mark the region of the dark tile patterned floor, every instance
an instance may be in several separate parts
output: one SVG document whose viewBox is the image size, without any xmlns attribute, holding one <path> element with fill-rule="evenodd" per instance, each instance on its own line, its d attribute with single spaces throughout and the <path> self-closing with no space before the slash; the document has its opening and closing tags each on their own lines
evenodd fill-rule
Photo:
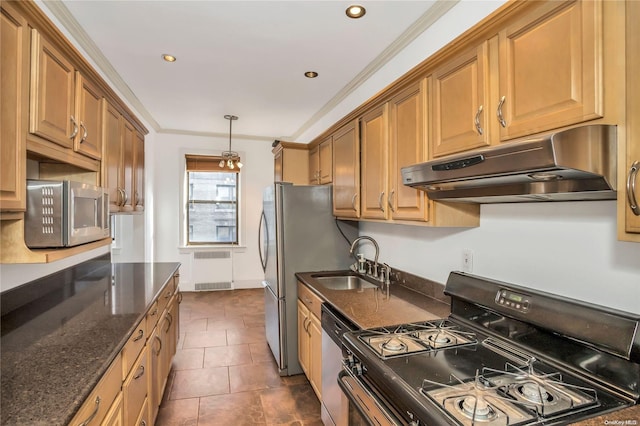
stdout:
<svg viewBox="0 0 640 426">
<path fill-rule="evenodd" d="M 322 426 L 319 402 L 304 375 L 280 377 L 265 337 L 263 289 L 247 289 L 243 290 L 184 293 L 180 309 L 180 340 L 156 423 L 157 426 L 262 425 L 303 425 Z"/>
</svg>

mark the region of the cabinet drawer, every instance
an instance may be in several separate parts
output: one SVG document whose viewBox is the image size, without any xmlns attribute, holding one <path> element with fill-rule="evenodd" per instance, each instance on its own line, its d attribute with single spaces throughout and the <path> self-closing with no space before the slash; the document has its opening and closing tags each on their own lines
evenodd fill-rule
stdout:
<svg viewBox="0 0 640 426">
<path fill-rule="evenodd" d="M 300 282 L 298 282 L 298 297 L 302 302 L 317 318 L 321 318 L 321 304 L 323 303 L 322 299 L 315 294 L 306 286 Z"/>
<path fill-rule="evenodd" d="M 124 416 L 124 425 L 133 425 L 138 417 L 142 408 L 148 392 L 148 376 L 149 372 L 148 365 L 147 348 L 145 347 L 136 361 L 123 386 Z"/>
<path fill-rule="evenodd" d="M 147 312 L 146 317 L 146 329 L 150 334 L 154 328 L 155 328 L 162 312 L 158 307 L 158 302 L 154 301 L 150 308 Z"/>
<path fill-rule="evenodd" d="M 119 353 L 98 384 L 87 398 L 70 424 L 75 426 L 84 425 L 100 425 L 105 417 L 115 399 L 120 392 L 122 384 L 122 359 Z"/>
<path fill-rule="evenodd" d="M 122 350 L 122 362 L 123 366 L 122 375 L 123 380 L 127 377 L 134 363 L 138 357 L 147 340 L 147 335 L 146 320 L 142 320 L 137 326 Z"/>
<path fill-rule="evenodd" d="M 137 419 L 135 423 L 133 424 L 136 426 L 152 426 L 152 423 L 150 421 L 150 416 L 148 406 L 148 398 L 145 398 L 144 402 Z"/>
<path fill-rule="evenodd" d="M 123 404 L 121 391 L 116 398 L 100 426 L 123 426 L 123 421 L 122 404 Z"/>
<path fill-rule="evenodd" d="M 159 295 L 157 300 L 159 313 L 162 313 L 166 307 L 174 292 L 174 288 L 173 279 L 171 279 L 165 286 Z"/>
</svg>

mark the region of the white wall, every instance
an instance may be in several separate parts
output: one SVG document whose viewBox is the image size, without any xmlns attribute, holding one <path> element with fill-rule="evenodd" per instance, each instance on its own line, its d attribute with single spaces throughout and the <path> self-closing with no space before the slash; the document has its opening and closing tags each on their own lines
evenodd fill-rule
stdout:
<svg viewBox="0 0 640 426">
<path fill-rule="evenodd" d="M 181 289 L 193 291 L 191 251 L 182 247 L 180 232 L 180 210 L 183 205 L 181 198 L 181 187 L 184 176 L 184 157 L 185 153 L 219 155 L 222 151 L 228 149 L 228 139 L 211 137 L 165 134 L 157 134 L 153 146 L 147 146 L 147 159 L 154 164 L 155 172 L 152 177 L 154 185 L 153 231 L 155 238 L 153 250 L 155 261 L 178 261 L 182 263 L 181 274 Z M 244 165 L 240 176 L 241 187 L 240 246 L 233 249 L 233 269 L 232 274 L 235 288 L 259 287 L 264 276 L 260 263 L 258 252 L 258 228 L 262 204 L 262 192 L 265 187 L 273 183 L 273 156 L 269 142 L 232 138 L 233 150 L 238 151 Z M 211 282 L 226 281 L 230 272 L 211 270 Z"/>
</svg>

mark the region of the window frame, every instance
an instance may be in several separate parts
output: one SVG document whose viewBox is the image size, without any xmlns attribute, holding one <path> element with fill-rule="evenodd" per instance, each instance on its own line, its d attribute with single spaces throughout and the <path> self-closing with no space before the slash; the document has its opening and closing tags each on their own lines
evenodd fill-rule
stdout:
<svg viewBox="0 0 640 426">
<path fill-rule="evenodd" d="M 230 170 L 226 168 L 217 170 L 218 164 L 221 158 L 219 155 L 185 153 L 181 156 L 184 175 L 183 193 L 181 196 L 181 228 L 182 232 L 181 239 L 183 247 L 187 248 L 210 247 L 220 247 L 239 246 L 241 242 L 242 230 L 241 222 L 242 212 L 241 210 L 242 202 L 241 192 L 242 184 L 241 174 L 239 170 Z M 214 205 L 223 203 L 229 205 L 235 206 L 235 240 L 229 241 L 190 241 L 190 234 L 189 211 L 190 205 L 195 203 L 198 204 L 207 204 Z M 208 173 L 234 173 L 236 176 L 235 180 L 235 201 L 205 200 L 192 200 L 191 197 L 192 192 L 190 182 L 191 182 L 190 175 L 191 172 Z M 196 158 L 200 158 L 209 163 L 209 170 L 206 166 L 200 167 L 196 170 L 190 170 L 188 164 L 190 159 Z M 234 185 L 226 185 L 232 188 Z M 215 167 L 210 165 L 215 163 Z"/>
</svg>

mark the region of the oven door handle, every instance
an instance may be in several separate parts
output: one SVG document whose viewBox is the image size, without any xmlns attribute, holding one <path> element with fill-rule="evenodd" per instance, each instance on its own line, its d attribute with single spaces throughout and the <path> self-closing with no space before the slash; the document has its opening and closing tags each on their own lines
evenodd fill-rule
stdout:
<svg viewBox="0 0 640 426">
<path fill-rule="evenodd" d="M 367 385 L 360 380 L 347 369 L 343 369 L 338 376 L 338 384 L 344 393 L 357 410 L 371 425 L 390 426 L 400 426 L 403 424 L 370 390 Z"/>
</svg>

